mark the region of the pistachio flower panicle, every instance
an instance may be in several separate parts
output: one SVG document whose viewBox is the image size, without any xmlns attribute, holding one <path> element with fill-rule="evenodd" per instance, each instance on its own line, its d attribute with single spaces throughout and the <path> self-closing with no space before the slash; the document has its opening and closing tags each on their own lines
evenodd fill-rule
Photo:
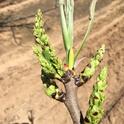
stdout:
<svg viewBox="0 0 124 124">
<path fill-rule="evenodd" d="M 56 85 L 52 83 L 51 79 L 57 79 L 55 78 L 60 79 L 63 75 L 64 73 L 62 61 L 55 55 L 55 51 L 54 50 L 51 46 L 49 40 L 48 35 L 47 35 L 43 26 L 44 26 L 43 18 L 41 10 L 38 10 L 37 14 L 36 15 L 35 19 L 34 34 L 36 41 L 35 45 L 33 46 L 33 50 L 37 57 L 40 63 L 41 67 L 41 77 L 48 95 L 50 96 L 53 92 L 56 92 L 57 87 Z M 47 79 L 45 77 L 46 75 Z"/>
<path fill-rule="evenodd" d="M 100 49 L 98 49 L 94 57 L 92 58 L 91 58 L 90 62 L 86 67 L 81 73 L 80 76 L 82 80 L 83 84 L 84 83 L 89 79 L 92 77 L 96 70 L 96 69 L 100 63 L 103 58 L 105 51 L 105 45 L 103 44 Z"/>
<path fill-rule="evenodd" d="M 93 88 L 93 91 L 90 97 L 89 103 L 89 107 L 86 114 L 85 120 L 85 124 L 99 124 L 99 123 L 103 116 L 104 112 L 103 105 L 105 98 L 105 94 L 104 92 L 107 86 L 106 78 L 107 76 L 107 66 L 105 66 L 100 73 L 97 78 L 97 81 Z"/>
</svg>

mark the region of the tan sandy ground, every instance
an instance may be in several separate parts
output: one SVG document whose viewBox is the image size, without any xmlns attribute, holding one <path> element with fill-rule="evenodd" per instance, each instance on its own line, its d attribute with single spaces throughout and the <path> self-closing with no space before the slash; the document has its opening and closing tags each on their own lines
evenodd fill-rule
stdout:
<svg viewBox="0 0 124 124">
<path fill-rule="evenodd" d="M 0 0 L 0 124 L 25 124 L 23 123 L 31 124 L 70 124 L 72 123 L 69 115 L 64 105 L 46 96 L 44 93 L 41 80 L 40 79 L 40 67 L 32 51 L 32 47 L 34 40 L 32 33 L 32 25 L 34 17 L 34 14 L 39 7 L 44 10 L 45 23 L 45 27 L 53 45 L 56 48 L 57 54 L 60 58 L 64 59 L 64 50 L 62 44 L 61 31 L 59 26 L 57 9 L 55 9 L 54 2 L 50 2 L 47 0 L 39 1 L 41 0 L 35 0 L 35 2 L 32 0 L 8 0 L 2 1 Z M 124 124 L 124 82 L 124 16 L 124 0 L 104 0 L 106 1 L 99 0 L 97 5 L 97 9 L 95 23 L 86 48 L 85 48 L 80 57 L 86 57 L 82 63 L 78 67 L 79 70 L 83 69 L 86 64 L 89 60 L 88 57 L 91 57 L 97 48 L 103 43 L 107 46 L 106 56 L 100 66 L 101 69 L 106 62 L 109 66 L 108 87 L 106 91 L 106 95 L 107 97 L 104 105 L 106 114 L 101 123 L 102 124 Z M 88 15 L 86 16 L 88 11 L 89 1 L 85 0 L 81 2 L 80 0 L 76 0 L 76 4 L 75 31 L 75 51 L 78 46 L 80 41 L 87 26 Z M 95 82 L 94 81 L 100 69 L 98 69 L 95 76 L 83 86 L 79 90 L 78 94 L 81 110 L 85 113 L 87 109 L 88 105 L 88 99 L 92 90 L 92 87 Z M 32 115 L 34 119 L 32 123 L 30 122 L 29 117 Z M 26 23 L 31 25 L 23 25 Z M 25 19 L 28 15 L 29 17 Z M 14 41 L 13 35 L 15 37 Z"/>
</svg>

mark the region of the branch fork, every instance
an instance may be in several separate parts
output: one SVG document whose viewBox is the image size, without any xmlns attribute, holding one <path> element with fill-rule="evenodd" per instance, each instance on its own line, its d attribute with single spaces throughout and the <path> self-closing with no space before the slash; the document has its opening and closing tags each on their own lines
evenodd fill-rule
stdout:
<svg viewBox="0 0 124 124">
<path fill-rule="evenodd" d="M 76 84 L 80 83 L 79 80 L 78 81 L 76 77 L 75 79 L 74 71 L 70 70 L 67 70 L 63 77 L 62 78 L 62 82 L 64 85 L 66 93 L 65 94 L 64 103 L 68 110 L 70 114 L 73 121 L 73 124 L 83 124 L 84 121 L 83 116 L 80 109 L 78 102 L 77 95 L 77 90 L 78 86 Z"/>
</svg>

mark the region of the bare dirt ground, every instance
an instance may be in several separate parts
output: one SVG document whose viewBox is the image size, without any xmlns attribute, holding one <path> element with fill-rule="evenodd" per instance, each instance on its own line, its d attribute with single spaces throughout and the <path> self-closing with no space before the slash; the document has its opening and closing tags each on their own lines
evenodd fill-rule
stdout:
<svg viewBox="0 0 124 124">
<path fill-rule="evenodd" d="M 34 42 L 34 38 L 32 34 L 33 21 L 34 19 L 34 14 L 38 8 L 42 9 L 44 13 L 45 27 L 53 45 L 56 49 L 57 54 L 60 58 L 64 59 L 64 50 L 62 44 L 61 32 L 58 19 L 59 15 L 55 6 L 55 1 L 43 0 L 44 1 L 38 0 L 19 0 L 0 0 L 0 124 L 70 124 L 72 123 L 69 115 L 64 105 L 50 98 L 45 95 L 42 87 L 42 83 L 40 79 L 40 67 L 32 51 L 32 46 Z M 101 62 L 100 68 L 107 63 L 109 66 L 108 87 L 106 91 L 106 100 L 104 105 L 105 109 L 105 115 L 102 120 L 100 124 L 124 124 L 124 68 L 124 0 L 99 0 L 97 7 L 95 22 L 94 26 L 87 45 L 80 57 L 86 57 L 86 59 L 82 62 L 78 68 L 83 69 L 86 64 L 91 56 L 102 43 L 106 44 L 107 49 L 105 57 L 102 63 Z M 88 12 L 89 0 L 83 0 L 82 2 L 79 0 L 75 0 L 76 4 L 75 8 L 76 12 L 75 21 L 75 51 L 78 46 L 84 33 L 87 26 L 88 18 L 87 14 Z M 87 109 L 88 105 L 88 99 L 92 90 L 92 87 L 95 82 L 94 81 L 99 71 L 98 69 L 95 76 L 83 86 L 79 89 L 78 96 L 80 105 L 83 112 L 85 113 Z M 31 122 L 30 118 L 34 119 Z"/>
</svg>

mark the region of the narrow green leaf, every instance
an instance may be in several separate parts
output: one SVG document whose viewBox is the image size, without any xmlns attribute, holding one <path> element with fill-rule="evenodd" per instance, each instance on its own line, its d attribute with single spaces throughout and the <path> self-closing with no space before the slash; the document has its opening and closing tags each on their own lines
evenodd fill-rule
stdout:
<svg viewBox="0 0 124 124">
<path fill-rule="evenodd" d="M 87 41 L 87 39 L 91 31 L 93 25 L 95 12 L 95 8 L 96 6 L 97 0 L 92 0 L 90 8 L 90 18 L 87 30 L 81 43 L 80 46 L 75 55 L 75 63 L 76 61 L 78 56 L 81 51 L 84 47 Z"/>
<path fill-rule="evenodd" d="M 61 24 L 63 39 L 64 45 L 66 52 L 66 59 L 68 65 L 69 62 L 69 52 L 73 45 L 73 20 L 74 4 L 74 0 L 69 0 L 65 1 L 63 0 L 59 0 L 60 11 L 61 19 Z"/>
</svg>

